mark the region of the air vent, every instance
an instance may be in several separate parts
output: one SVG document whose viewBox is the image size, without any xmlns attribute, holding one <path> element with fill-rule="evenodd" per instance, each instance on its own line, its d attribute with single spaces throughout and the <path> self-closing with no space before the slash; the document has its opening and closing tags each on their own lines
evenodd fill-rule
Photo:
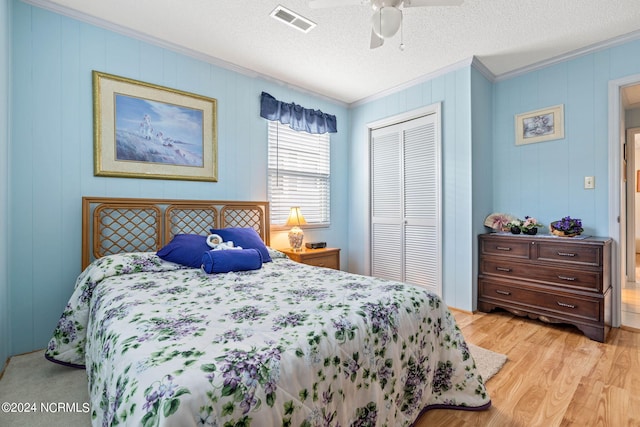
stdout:
<svg viewBox="0 0 640 427">
<path fill-rule="evenodd" d="M 280 5 L 278 5 L 270 14 L 271 17 L 299 30 L 305 33 L 307 33 L 317 25 L 308 19 Z"/>
</svg>

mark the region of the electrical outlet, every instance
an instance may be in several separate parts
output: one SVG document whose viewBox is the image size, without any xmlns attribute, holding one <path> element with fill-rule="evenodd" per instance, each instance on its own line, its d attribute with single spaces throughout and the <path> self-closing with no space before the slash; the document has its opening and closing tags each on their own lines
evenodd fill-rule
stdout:
<svg viewBox="0 0 640 427">
<path fill-rule="evenodd" d="M 584 181 L 584 188 L 587 189 L 594 189 L 595 187 L 595 177 L 593 176 L 585 176 Z"/>
</svg>

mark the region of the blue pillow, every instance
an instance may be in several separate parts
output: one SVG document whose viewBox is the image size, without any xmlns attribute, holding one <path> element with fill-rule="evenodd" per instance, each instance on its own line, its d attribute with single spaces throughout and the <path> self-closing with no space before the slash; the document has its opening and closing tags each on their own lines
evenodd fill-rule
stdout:
<svg viewBox="0 0 640 427">
<path fill-rule="evenodd" d="M 195 268 L 200 268 L 203 254 L 211 249 L 206 242 L 206 236 L 191 234 L 178 234 L 165 246 L 157 252 L 157 256 L 164 260 Z"/>
<path fill-rule="evenodd" d="M 250 248 L 257 249 L 261 253 L 263 262 L 270 262 L 272 261 L 267 248 L 258 233 L 252 228 L 225 228 L 223 229 L 210 229 L 211 234 L 217 234 L 222 237 L 223 241 L 233 241 L 234 246 L 239 246 L 246 250 Z"/>
<path fill-rule="evenodd" d="M 208 273 L 225 273 L 233 271 L 243 271 L 256 270 L 262 268 L 262 258 L 261 253 L 256 249 L 251 248 L 239 250 L 211 250 L 204 253 L 202 259 L 202 268 Z"/>
</svg>

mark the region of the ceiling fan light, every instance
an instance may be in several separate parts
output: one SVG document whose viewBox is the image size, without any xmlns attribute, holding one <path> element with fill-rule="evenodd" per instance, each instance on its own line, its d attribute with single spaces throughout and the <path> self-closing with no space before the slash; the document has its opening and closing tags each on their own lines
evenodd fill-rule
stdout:
<svg viewBox="0 0 640 427">
<path fill-rule="evenodd" d="M 379 36 L 383 38 L 390 38 L 397 32 L 400 27 L 402 19 L 402 13 L 398 8 L 392 7 L 383 7 L 374 12 L 372 19 L 372 23 L 373 31 Z"/>
</svg>

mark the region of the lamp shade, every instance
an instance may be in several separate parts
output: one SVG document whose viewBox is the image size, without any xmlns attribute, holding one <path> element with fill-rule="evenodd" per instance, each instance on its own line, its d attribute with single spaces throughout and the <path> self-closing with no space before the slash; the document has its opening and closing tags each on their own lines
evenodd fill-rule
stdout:
<svg viewBox="0 0 640 427">
<path fill-rule="evenodd" d="M 301 212 L 300 207 L 291 207 L 289 216 L 286 223 L 286 226 L 296 226 L 305 225 L 306 221 L 304 217 Z"/>
<path fill-rule="evenodd" d="M 402 19 L 402 13 L 397 7 L 382 7 L 373 13 L 372 20 L 372 24 L 373 30 L 379 37 L 386 38 L 392 37 L 399 30 Z"/>
</svg>

